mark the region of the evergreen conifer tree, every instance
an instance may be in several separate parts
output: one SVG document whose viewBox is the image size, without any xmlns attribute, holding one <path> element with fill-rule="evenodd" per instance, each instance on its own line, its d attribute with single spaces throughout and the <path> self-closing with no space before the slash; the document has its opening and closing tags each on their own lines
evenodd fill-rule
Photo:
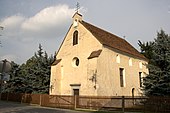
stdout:
<svg viewBox="0 0 170 113">
<path fill-rule="evenodd" d="M 13 62 L 12 63 L 12 69 L 10 73 L 11 77 L 10 81 L 7 82 L 3 91 L 6 92 L 24 93 L 47 93 L 49 92 L 50 78 L 50 69 L 51 63 L 52 63 L 54 59 L 52 56 L 50 57 L 49 58 L 47 53 L 43 51 L 41 44 L 39 44 L 39 48 L 37 52 L 31 58 L 27 60 L 25 64 L 23 64 L 20 66 L 17 64 Z"/>
<path fill-rule="evenodd" d="M 3 87 L 3 92 L 9 92 L 13 93 L 20 92 L 24 92 L 24 87 L 23 89 L 24 84 L 23 81 L 23 77 L 21 77 L 21 72 L 20 74 L 21 69 L 19 65 L 12 61 L 11 64 L 12 69 L 11 70 L 8 74 L 10 75 L 10 80 L 3 84 L 4 88 Z"/>
<path fill-rule="evenodd" d="M 161 31 L 157 33 L 157 38 L 153 41 L 155 42 L 151 45 L 152 51 L 150 61 L 150 63 L 148 65 L 149 71 L 149 75 L 144 78 L 144 90 L 146 95 L 151 96 L 170 96 L 170 36 L 168 36 L 162 29 Z"/>
</svg>

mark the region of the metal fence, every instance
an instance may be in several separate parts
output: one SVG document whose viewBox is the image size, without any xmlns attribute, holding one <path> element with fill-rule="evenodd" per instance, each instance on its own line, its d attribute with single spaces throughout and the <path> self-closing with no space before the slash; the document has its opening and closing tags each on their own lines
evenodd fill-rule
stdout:
<svg viewBox="0 0 170 113">
<path fill-rule="evenodd" d="M 141 111 L 147 113 L 149 110 L 149 112 L 158 113 L 170 113 L 170 98 L 166 97 L 137 97 L 117 96 L 78 96 L 62 95 L 58 95 L 38 94 L 23 94 L 7 93 L 3 93 L 1 98 L 2 100 L 19 102 L 23 103 L 36 104 L 41 106 L 58 108 L 75 109 L 83 109 L 98 110 L 117 111 L 123 111 L 121 112 L 130 111 Z"/>
</svg>

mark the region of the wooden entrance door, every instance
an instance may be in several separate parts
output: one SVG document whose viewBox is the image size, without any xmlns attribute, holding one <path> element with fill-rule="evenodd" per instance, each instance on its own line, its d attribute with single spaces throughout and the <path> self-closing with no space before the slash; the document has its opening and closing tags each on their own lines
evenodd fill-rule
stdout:
<svg viewBox="0 0 170 113">
<path fill-rule="evenodd" d="M 76 104 L 75 102 L 77 108 L 79 105 L 79 89 L 73 89 L 74 96 L 75 100 Z"/>
</svg>

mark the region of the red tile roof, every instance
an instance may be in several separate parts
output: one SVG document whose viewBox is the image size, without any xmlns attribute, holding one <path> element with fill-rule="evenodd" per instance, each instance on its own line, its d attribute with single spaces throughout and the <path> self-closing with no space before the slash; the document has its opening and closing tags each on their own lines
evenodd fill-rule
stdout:
<svg viewBox="0 0 170 113">
<path fill-rule="evenodd" d="M 52 64 L 51 66 L 57 65 L 61 60 L 62 59 L 56 59 Z"/>
<path fill-rule="evenodd" d="M 93 34 L 93 36 L 97 38 L 101 44 L 111 47 L 118 50 L 137 57 L 139 58 L 143 58 L 141 59 L 147 60 L 146 57 L 145 57 L 140 53 L 130 44 L 125 40 L 117 36 L 106 31 L 99 28 L 84 21 L 81 22 L 83 26 Z"/>
<path fill-rule="evenodd" d="M 101 48 L 100 50 L 94 51 L 92 52 L 88 58 L 89 59 L 94 58 L 99 56 L 102 51 Z"/>
</svg>

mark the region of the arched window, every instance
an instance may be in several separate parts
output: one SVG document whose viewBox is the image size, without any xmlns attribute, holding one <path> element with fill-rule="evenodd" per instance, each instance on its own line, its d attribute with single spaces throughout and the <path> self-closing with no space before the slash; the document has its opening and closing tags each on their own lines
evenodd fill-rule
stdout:
<svg viewBox="0 0 170 113">
<path fill-rule="evenodd" d="M 133 106 L 135 103 L 135 98 L 134 100 L 135 92 L 135 88 L 132 88 L 132 97 L 133 101 L 132 99 Z"/>
<path fill-rule="evenodd" d="M 116 58 L 116 62 L 119 63 L 120 63 L 120 57 L 117 53 Z"/>
<path fill-rule="evenodd" d="M 132 60 L 133 59 L 129 58 L 129 66 L 132 66 Z"/>
<path fill-rule="evenodd" d="M 78 44 L 78 31 L 76 30 L 73 34 L 73 46 L 77 44 Z"/>
<path fill-rule="evenodd" d="M 139 64 L 139 68 L 142 69 L 142 62 L 140 60 Z"/>
</svg>

